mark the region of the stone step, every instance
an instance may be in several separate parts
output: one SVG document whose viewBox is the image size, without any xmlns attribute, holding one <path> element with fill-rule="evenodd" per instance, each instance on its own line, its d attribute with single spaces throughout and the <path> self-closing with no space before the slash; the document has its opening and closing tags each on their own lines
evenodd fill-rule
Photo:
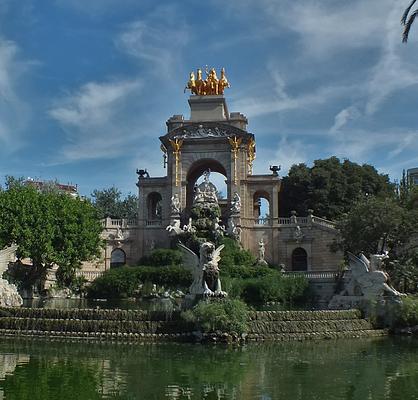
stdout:
<svg viewBox="0 0 418 400">
<path fill-rule="evenodd" d="M 277 321 L 296 321 L 319 320 L 340 320 L 357 319 L 361 318 L 361 312 L 358 310 L 319 310 L 317 311 L 258 311 L 250 312 L 249 315 L 250 320 Z"/>
<path fill-rule="evenodd" d="M 192 325 L 181 320 L 173 321 L 129 321 L 101 320 L 55 319 L 29 318 L 3 317 L 0 320 L 0 329 L 9 329 L 17 331 L 24 330 L 46 331 L 67 332 L 110 332 L 133 333 L 177 333 L 188 332 L 194 330 Z"/>
<path fill-rule="evenodd" d="M 335 331 L 335 332 L 342 331 L 348 331 L 369 330 L 374 329 L 366 319 L 353 319 L 351 320 L 318 320 L 295 321 L 253 321 L 248 324 L 250 328 L 249 333 L 266 333 L 270 334 L 291 333 L 320 332 Z"/>
<path fill-rule="evenodd" d="M 253 341 L 278 341 L 301 340 L 318 340 L 329 339 L 352 338 L 364 338 L 371 337 L 388 336 L 388 330 L 369 329 L 364 330 L 348 331 L 338 331 L 316 332 L 292 333 L 270 334 L 256 334 L 252 333 L 247 336 L 246 340 Z"/>
</svg>

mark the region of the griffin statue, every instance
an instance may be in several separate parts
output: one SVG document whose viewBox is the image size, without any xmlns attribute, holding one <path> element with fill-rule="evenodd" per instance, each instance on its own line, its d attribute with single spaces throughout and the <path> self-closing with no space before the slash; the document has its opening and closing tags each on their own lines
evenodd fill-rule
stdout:
<svg viewBox="0 0 418 400">
<path fill-rule="evenodd" d="M 222 290 L 219 275 L 219 270 L 218 263 L 220 260 L 220 254 L 225 245 L 222 245 L 216 248 L 214 244 L 210 242 L 205 242 L 200 245 L 200 253 L 198 257 L 191 249 L 180 243 L 178 245 L 183 254 L 184 265 L 193 271 L 193 282 L 190 288 L 190 295 L 201 295 L 205 297 L 226 297 L 227 293 Z"/>
</svg>

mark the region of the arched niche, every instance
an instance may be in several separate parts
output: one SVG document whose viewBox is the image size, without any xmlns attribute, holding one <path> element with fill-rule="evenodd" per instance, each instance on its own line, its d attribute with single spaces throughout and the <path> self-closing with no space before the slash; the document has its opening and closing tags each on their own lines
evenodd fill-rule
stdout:
<svg viewBox="0 0 418 400">
<path fill-rule="evenodd" d="M 298 247 L 293 250 L 292 255 L 291 261 L 292 263 L 292 271 L 307 271 L 308 265 L 308 256 L 306 250 L 301 247 Z"/>
<path fill-rule="evenodd" d="M 111 256 L 110 264 L 110 268 L 113 268 L 122 266 L 126 264 L 126 254 L 123 249 L 117 248 L 112 251 Z"/>
<path fill-rule="evenodd" d="M 186 200 L 186 207 L 189 211 L 193 203 L 194 189 L 195 186 L 200 177 L 202 176 L 205 171 L 210 170 L 212 174 L 212 172 L 218 173 L 222 175 L 227 179 L 227 173 L 225 168 L 219 161 L 212 159 L 202 159 L 193 163 L 190 167 L 187 174 Z M 223 193 L 226 198 L 228 197 L 228 193 Z M 225 185 L 227 191 L 229 190 Z"/>
<path fill-rule="evenodd" d="M 270 209 L 270 196 L 268 192 L 261 190 L 254 192 L 253 201 L 253 214 L 256 224 L 267 224 L 271 216 Z"/>
<path fill-rule="evenodd" d="M 162 197 L 160 193 L 156 192 L 151 192 L 147 197 L 147 217 L 148 221 L 161 221 L 162 219 Z"/>
</svg>

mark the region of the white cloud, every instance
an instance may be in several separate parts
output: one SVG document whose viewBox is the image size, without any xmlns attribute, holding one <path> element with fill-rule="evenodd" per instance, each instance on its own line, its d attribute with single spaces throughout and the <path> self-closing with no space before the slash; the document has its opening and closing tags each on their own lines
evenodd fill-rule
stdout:
<svg viewBox="0 0 418 400">
<path fill-rule="evenodd" d="M 29 64 L 19 59 L 19 47 L 12 41 L 5 40 L 0 38 L 0 142 L 6 145 L 5 149 L 8 151 L 16 150 L 21 144 L 21 134 L 27 125 L 29 117 L 29 110 L 28 106 L 22 99 L 18 89 L 18 84 L 20 83 L 22 75 L 26 70 Z"/>
<path fill-rule="evenodd" d="M 150 14 L 127 25 L 124 30 L 118 37 L 115 42 L 119 49 L 138 59 L 139 62 L 145 62 L 151 67 L 151 71 L 164 77 L 170 79 L 181 56 L 181 52 L 189 40 L 188 30 L 186 24 L 182 22 L 182 17 L 175 8 L 167 7 L 157 7 L 152 14 Z"/>
<path fill-rule="evenodd" d="M 404 51 L 405 45 L 401 43 L 399 36 L 399 26 L 396 18 L 398 15 L 398 7 L 394 7 L 389 14 L 385 26 L 386 30 L 383 36 L 382 47 L 382 56 L 371 72 L 371 76 L 367 83 L 368 93 L 368 97 L 366 107 L 366 113 L 370 115 L 375 113 L 388 97 L 397 91 L 404 90 L 412 86 L 418 86 L 418 69 L 417 65 L 413 63 L 413 54 Z M 415 55 L 415 61 L 418 59 Z"/>
<path fill-rule="evenodd" d="M 349 93 L 353 91 L 354 86 L 334 85 L 320 87 L 316 89 L 299 94 L 295 96 L 288 95 L 285 90 L 285 86 L 284 81 L 276 75 L 275 82 L 274 92 L 270 91 L 268 95 L 264 93 L 259 96 L 249 93 L 235 96 L 236 99 L 233 103 L 233 108 L 238 109 L 245 113 L 247 117 L 257 117 L 273 113 L 294 110 L 311 109 L 325 104 L 338 98 L 344 97 Z"/>
<path fill-rule="evenodd" d="M 418 150 L 418 131 L 414 132 L 406 133 L 402 135 L 396 135 L 396 140 L 395 147 L 388 154 L 389 158 L 393 158 L 397 156 L 398 156 L 406 150 L 410 149 L 414 149 L 414 144 L 416 147 L 417 152 Z"/>
<path fill-rule="evenodd" d="M 338 113 L 335 117 L 334 125 L 330 128 L 330 133 L 336 133 L 342 129 L 350 120 L 352 120 L 356 119 L 361 116 L 361 114 L 357 107 L 353 106 L 352 106 L 345 108 Z"/>
<path fill-rule="evenodd" d="M 53 161 L 57 163 L 87 159 L 108 158 L 120 156 L 125 151 L 129 142 L 138 134 L 135 115 L 130 106 L 135 103 L 135 97 L 139 95 L 141 86 L 141 80 L 135 79 L 133 80 L 116 80 L 104 83 L 90 82 L 81 87 L 77 92 L 68 95 L 57 101 L 55 106 L 49 110 L 49 115 L 60 124 L 67 135 L 67 143 L 62 150 L 58 159 Z"/>
<path fill-rule="evenodd" d="M 254 167 L 254 173 L 263 174 L 269 173 L 268 167 L 272 165 L 281 165 L 280 175 L 286 175 L 291 165 L 307 162 L 310 146 L 303 142 L 302 140 L 296 139 L 289 140 L 287 136 L 282 136 L 280 139 L 278 144 L 275 144 L 274 148 L 258 147 L 257 150 L 257 156 Z"/>
<path fill-rule="evenodd" d="M 261 0 L 258 4 L 264 11 L 272 28 L 280 31 L 285 28 L 298 34 L 299 39 L 310 56 L 320 57 L 329 56 L 329 52 L 340 52 L 348 48 L 375 47 L 375 43 L 379 38 L 384 29 L 382 21 L 386 20 L 388 11 L 393 7 L 393 0 L 354 0 L 343 3 L 339 1 L 325 1 L 309 0 L 302 2 L 297 2 L 289 0 L 280 1 L 272 0 Z M 252 2 L 248 1 L 249 11 L 254 6 Z"/>
</svg>

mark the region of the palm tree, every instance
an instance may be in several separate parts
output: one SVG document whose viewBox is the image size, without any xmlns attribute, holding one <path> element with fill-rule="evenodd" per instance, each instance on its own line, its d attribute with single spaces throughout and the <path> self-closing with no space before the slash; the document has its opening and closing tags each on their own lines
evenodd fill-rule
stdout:
<svg viewBox="0 0 418 400">
<path fill-rule="evenodd" d="M 402 42 L 406 43 L 408 39 L 409 32 L 414 21 L 418 14 L 418 9 L 415 10 L 410 14 L 411 9 L 416 2 L 418 0 L 412 0 L 402 16 L 401 21 L 402 25 L 404 25 L 403 38 Z"/>
</svg>

